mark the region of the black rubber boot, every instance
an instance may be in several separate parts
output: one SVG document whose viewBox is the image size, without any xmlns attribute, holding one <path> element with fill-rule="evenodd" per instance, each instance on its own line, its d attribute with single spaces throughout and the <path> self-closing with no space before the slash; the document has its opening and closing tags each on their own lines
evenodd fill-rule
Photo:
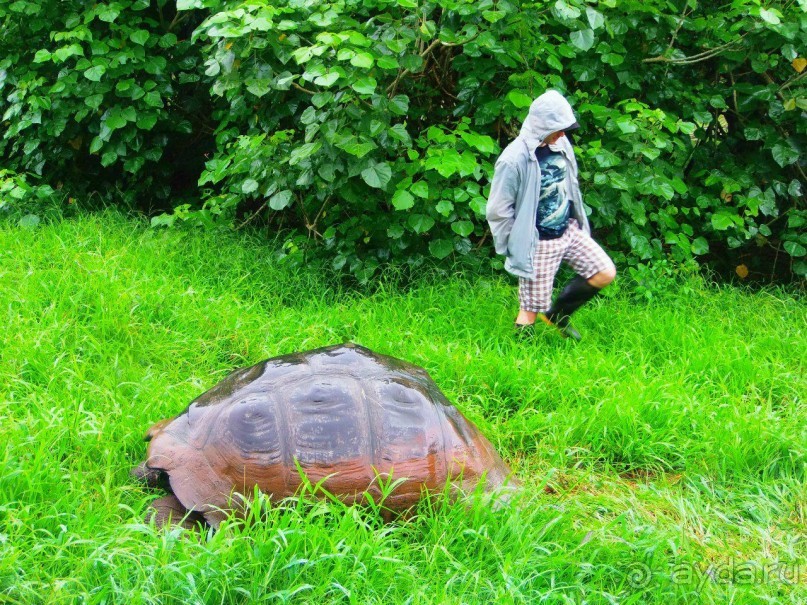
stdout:
<svg viewBox="0 0 807 605">
<path fill-rule="evenodd" d="M 545 315 L 547 321 L 557 327 L 564 336 L 580 341 L 580 335 L 570 324 L 570 316 L 583 305 L 599 294 L 600 289 L 593 286 L 585 279 L 578 275 L 569 282 L 560 293 L 551 308 Z"/>
</svg>

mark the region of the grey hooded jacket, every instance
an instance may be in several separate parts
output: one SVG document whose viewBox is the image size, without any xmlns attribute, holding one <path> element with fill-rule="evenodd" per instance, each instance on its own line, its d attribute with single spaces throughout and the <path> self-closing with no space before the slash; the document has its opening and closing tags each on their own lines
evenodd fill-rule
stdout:
<svg viewBox="0 0 807 605">
<path fill-rule="evenodd" d="M 547 136 L 554 132 L 568 128 L 577 121 L 568 101 L 557 91 L 551 90 L 541 95 L 532 103 L 519 135 L 502 153 L 496 162 L 486 210 L 486 217 L 492 233 L 496 252 L 506 256 L 505 269 L 513 275 L 529 278 L 534 277 L 533 255 L 538 236 L 536 225 L 536 215 L 540 193 L 541 173 L 535 150 Z M 571 194 L 572 214 L 584 232 L 591 233 L 584 208 L 578 182 L 578 169 L 572 146 L 566 137 L 561 137 L 549 149 L 562 153 L 568 162 L 567 179 L 567 191 Z"/>
</svg>

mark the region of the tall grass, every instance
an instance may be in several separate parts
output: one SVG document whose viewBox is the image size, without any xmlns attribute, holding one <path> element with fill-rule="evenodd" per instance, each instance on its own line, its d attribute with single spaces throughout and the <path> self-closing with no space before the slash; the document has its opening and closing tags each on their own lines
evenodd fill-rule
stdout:
<svg viewBox="0 0 807 605">
<path fill-rule="evenodd" d="M 755 293 L 689 281 L 647 303 L 619 286 L 574 317 L 585 341 L 576 345 L 542 329 L 526 342 L 512 337 L 516 292 L 507 278 L 427 277 L 404 289 L 384 276 L 367 293 L 339 289 L 318 265 L 295 269 L 278 262 L 274 249 L 263 241 L 231 234 L 149 230 L 141 223 L 110 212 L 26 229 L 0 224 L 0 423 L 0 603 L 538 603 L 800 603 L 807 599 L 805 373 L 807 307 L 802 299 L 777 289 Z M 493 511 L 482 502 L 451 505 L 438 500 L 420 508 L 414 517 L 385 524 L 374 512 L 327 503 L 292 502 L 251 524 L 226 523 L 218 533 L 196 534 L 177 529 L 159 531 L 141 521 L 151 494 L 130 480 L 128 470 L 144 457 L 143 433 L 153 421 L 172 415 L 235 368 L 272 356 L 349 340 L 424 366 L 450 399 L 490 437 L 525 485 L 515 505 Z"/>
</svg>

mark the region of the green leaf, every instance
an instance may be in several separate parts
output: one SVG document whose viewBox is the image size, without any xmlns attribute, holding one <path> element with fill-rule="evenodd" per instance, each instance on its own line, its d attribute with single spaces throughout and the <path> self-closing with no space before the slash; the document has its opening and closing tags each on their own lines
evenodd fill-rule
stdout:
<svg viewBox="0 0 807 605">
<path fill-rule="evenodd" d="M 429 189 L 427 181 L 417 181 L 410 186 L 409 190 L 415 195 L 421 198 L 425 199 L 429 197 Z"/>
<path fill-rule="evenodd" d="M 666 179 L 659 177 L 655 179 L 654 178 L 652 187 L 654 192 L 655 193 L 668 200 L 671 200 L 675 196 L 675 192 L 673 187 L 671 183 Z"/>
<path fill-rule="evenodd" d="M 557 0 L 554 6 L 554 8 L 560 18 L 566 20 L 574 20 L 581 16 L 581 11 L 577 8 L 568 4 L 565 0 Z"/>
<path fill-rule="evenodd" d="M 114 3 L 110 5 L 100 5 L 97 12 L 98 18 L 102 21 L 110 23 L 115 21 L 119 15 L 120 11 Z"/>
<path fill-rule="evenodd" d="M 37 227 L 40 223 L 40 216 L 33 214 L 28 214 L 19 219 L 18 226 L 25 228 L 31 229 Z"/>
<path fill-rule="evenodd" d="M 388 236 L 393 239 L 399 239 L 405 232 L 403 226 L 399 224 L 394 224 L 387 228 L 386 232 Z"/>
<path fill-rule="evenodd" d="M 321 108 L 326 105 L 332 103 L 335 97 L 333 93 L 329 92 L 321 92 L 312 96 L 311 100 L 313 105 L 317 108 Z"/>
<path fill-rule="evenodd" d="M 90 145 L 89 150 L 89 154 L 94 154 L 98 152 L 104 146 L 104 141 L 98 137 L 94 137 Z"/>
<path fill-rule="evenodd" d="M 291 204 L 293 198 L 293 194 L 291 190 L 286 189 L 272 195 L 269 201 L 269 206 L 274 210 L 278 211 L 282 210 Z"/>
<path fill-rule="evenodd" d="M 377 81 L 372 77 L 367 77 L 361 78 L 354 83 L 351 87 L 360 94 L 369 95 L 373 94 L 377 86 Z"/>
<path fill-rule="evenodd" d="M 345 151 L 359 158 L 361 158 L 371 151 L 377 148 L 377 145 L 371 141 L 359 142 L 356 139 L 355 141 L 348 143 L 337 145 Z"/>
<path fill-rule="evenodd" d="M 146 94 L 143 99 L 144 102 L 151 107 L 162 108 L 164 104 L 160 96 L 155 90 Z"/>
<path fill-rule="evenodd" d="M 267 94 L 271 91 L 272 80 L 268 79 L 251 79 L 246 81 L 246 89 L 252 94 L 260 98 L 261 97 Z"/>
<path fill-rule="evenodd" d="M 404 95 L 395 95 L 389 102 L 389 110 L 393 113 L 397 115 L 407 115 L 409 108 L 409 100 L 408 96 Z"/>
<path fill-rule="evenodd" d="M 313 47 L 301 47 L 292 52 L 292 56 L 298 64 L 304 63 L 310 60 L 314 55 L 313 51 Z"/>
<path fill-rule="evenodd" d="M 442 260 L 448 256 L 453 250 L 453 245 L 449 240 L 443 239 L 438 239 L 430 241 L 429 245 L 429 252 L 435 257 Z"/>
<path fill-rule="evenodd" d="M 556 55 L 551 53 L 547 53 L 546 58 L 547 64 L 558 71 L 563 71 L 563 66 L 561 62 Z"/>
<path fill-rule="evenodd" d="M 286 71 L 279 74 L 275 80 L 275 86 L 280 90 L 288 90 L 291 86 L 291 84 L 294 80 L 296 76 L 290 72 Z"/>
<path fill-rule="evenodd" d="M 411 145 L 411 138 L 407 130 L 405 125 L 400 123 L 394 125 L 389 129 L 390 135 L 393 138 L 404 143 L 407 147 Z"/>
<path fill-rule="evenodd" d="M 518 108 L 526 108 L 530 106 L 533 100 L 530 96 L 519 90 L 511 90 L 506 97 L 509 102 L 513 105 Z"/>
<path fill-rule="evenodd" d="M 314 84 L 325 87 L 328 87 L 332 85 L 339 79 L 340 75 L 337 71 L 331 71 L 323 75 L 316 77 L 314 80 Z"/>
<path fill-rule="evenodd" d="M 374 63 L 374 59 L 372 55 L 366 52 L 359 52 L 350 59 L 350 63 L 355 66 L 364 69 L 368 69 L 373 67 Z"/>
<path fill-rule="evenodd" d="M 452 222 L 451 227 L 454 232 L 463 237 L 466 237 L 474 232 L 474 224 L 470 221 L 464 220 Z"/>
<path fill-rule="evenodd" d="M 592 7 L 586 7 L 586 13 L 587 19 L 592 29 L 597 29 L 603 26 L 605 22 L 605 19 L 603 15 Z"/>
<path fill-rule="evenodd" d="M 587 51 L 594 45 L 594 31 L 591 29 L 585 29 L 583 30 L 575 31 L 570 34 L 570 37 L 572 44 L 583 51 Z"/>
<path fill-rule="evenodd" d="M 214 58 L 210 58 L 204 63 L 207 68 L 205 71 L 205 75 L 212 77 L 216 76 L 221 72 L 221 67 L 218 61 Z"/>
<path fill-rule="evenodd" d="M 797 242 L 791 241 L 784 241 L 784 247 L 788 254 L 793 257 L 799 257 L 804 256 L 807 252 L 804 246 L 803 246 Z"/>
<path fill-rule="evenodd" d="M 127 121 L 118 108 L 111 108 L 102 118 L 102 122 L 111 130 L 121 128 L 126 125 Z"/>
<path fill-rule="evenodd" d="M 98 109 L 104 101 L 104 95 L 91 95 L 84 99 L 84 104 L 91 109 Z"/>
<path fill-rule="evenodd" d="M 760 140 L 763 138 L 763 132 L 758 128 L 749 127 L 744 129 L 744 135 L 747 141 L 751 141 Z"/>
<path fill-rule="evenodd" d="M 434 219 L 429 216 L 421 214 L 411 214 L 408 218 L 407 223 L 413 231 L 419 234 L 425 233 L 433 227 L 435 223 Z"/>
<path fill-rule="evenodd" d="M 408 191 L 404 190 L 397 190 L 392 199 L 392 203 L 396 210 L 406 210 L 414 206 L 414 197 Z"/>
<path fill-rule="evenodd" d="M 378 67 L 388 70 L 398 70 L 400 65 L 396 58 L 388 56 L 382 56 L 376 60 Z"/>
<path fill-rule="evenodd" d="M 601 61 L 614 67 L 619 65 L 624 62 L 624 58 L 622 55 L 615 53 L 606 53 L 601 56 Z"/>
<path fill-rule="evenodd" d="M 442 199 L 436 204 L 435 208 L 440 214 L 447 217 L 454 209 L 454 203 L 448 200 Z"/>
<path fill-rule="evenodd" d="M 256 192 L 260 184 L 254 179 L 249 178 L 243 181 L 241 188 L 242 193 L 246 194 L 250 194 Z"/>
<path fill-rule="evenodd" d="M 53 54 L 58 60 L 58 62 L 64 62 L 68 58 L 72 56 L 77 55 L 83 56 L 83 49 L 77 44 L 71 44 L 71 45 L 60 48 L 56 50 Z"/>
<path fill-rule="evenodd" d="M 90 68 L 85 71 L 83 75 L 88 79 L 92 81 L 98 82 L 106 71 L 106 67 L 99 65 Z"/>
<path fill-rule="evenodd" d="M 322 143 L 318 141 L 316 142 L 307 143 L 294 149 L 290 154 L 289 165 L 293 166 L 317 152 L 321 147 Z"/>
<path fill-rule="evenodd" d="M 483 18 L 491 23 L 495 23 L 499 21 L 507 15 L 504 11 L 484 11 L 482 14 Z"/>
<path fill-rule="evenodd" d="M 140 112 L 137 116 L 136 124 L 139 129 L 144 130 L 150 130 L 156 125 L 158 118 L 158 114 L 149 112 Z"/>
<path fill-rule="evenodd" d="M 48 50 L 42 49 L 36 52 L 33 62 L 36 63 L 40 63 L 45 62 L 50 60 L 52 56 Z"/>
<path fill-rule="evenodd" d="M 781 19 L 777 14 L 778 11 L 770 10 L 762 8 L 760 10 L 760 17 L 765 21 L 770 24 L 777 25 L 781 23 Z"/>
<path fill-rule="evenodd" d="M 799 154 L 797 150 L 793 149 L 790 145 L 786 143 L 776 143 L 771 150 L 774 160 L 782 167 L 792 164 L 799 159 Z"/>
<path fill-rule="evenodd" d="M 361 172 L 361 175 L 364 181 L 371 187 L 382 189 L 388 184 L 392 176 L 392 171 L 389 165 L 385 162 L 381 162 L 370 166 Z"/>
<path fill-rule="evenodd" d="M 699 237 L 692 241 L 691 248 L 692 253 L 696 255 L 702 255 L 708 253 L 709 249 L 709 245 L 706 239 L 702 237 Z"/>
<path fill-rule="evenodd" d="M 724 231 L 735 224 L 735 220 L 738 218 L 737 215 L 727 211 L 720 211 L 713 214 L 711 218 L 711 224 L 713 228 L 720 231 Z"/>
<path fill-rule="evenodd" d="M 139 29 L 132 32 L 129 36 L 130 40 L 139 45 L 144 45 L 148 40 L 150 36 L 149 32 L 147 30 Z"/>
<path fill-rule="evenodd" d="M 672 186 L 679 195 L 683 195 L 688 192 L 688 188 L 686 184 L 683 180 L 676 176 L 671 179 Z"/>
<path fill-rule="evenodd" d="M 623 134 L 628 134 L 637 132 L 637 127 L 634 123 L 630 116 L 622 116 L 615 121 L 618 127 Z"/>
<path fill-rule="evenodd" d="M 464 142 L 470 146 L 482 152 L 482 153 L 491 154 L 496 151 L 496 143 L 492 138 L 486 135 L 480 135 L 475 133 L 465 132 L 461 132 L 460 135 Z"/>
<path fill-rule="evenodd" d="M 804 226 L 807 222 L 807 215 L 803 214 L 791 214 L 788 219 L 788 229 L 797 229 Z"/>
<path fill-rule="evenodd" d="M 101 162 L 102 166 L 107 167 L 113 164 L 118 158 L 117 152 L 111 150 L 104 153 L 101 158 Z"/>
</svg>

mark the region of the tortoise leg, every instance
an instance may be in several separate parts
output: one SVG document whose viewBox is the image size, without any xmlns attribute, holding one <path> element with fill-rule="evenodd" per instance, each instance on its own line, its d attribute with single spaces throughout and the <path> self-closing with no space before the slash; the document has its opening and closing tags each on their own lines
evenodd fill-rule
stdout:
<svg viewBox="0 0 807 605">
<path fill-rule="evenodd" d="M 146 519 L 149 521 L 153 519 L 157 527 L 163 527 L 167 525 L 179 525 L 187 529 L 198 529 L 200 524 L 204 524 L 204 519 L 202 515 L 193 511 L 188 511 L 174 495 L 170 494 L 161 498 L 157 499 L 152 502 L 146 515 Z"/>
</svg>

